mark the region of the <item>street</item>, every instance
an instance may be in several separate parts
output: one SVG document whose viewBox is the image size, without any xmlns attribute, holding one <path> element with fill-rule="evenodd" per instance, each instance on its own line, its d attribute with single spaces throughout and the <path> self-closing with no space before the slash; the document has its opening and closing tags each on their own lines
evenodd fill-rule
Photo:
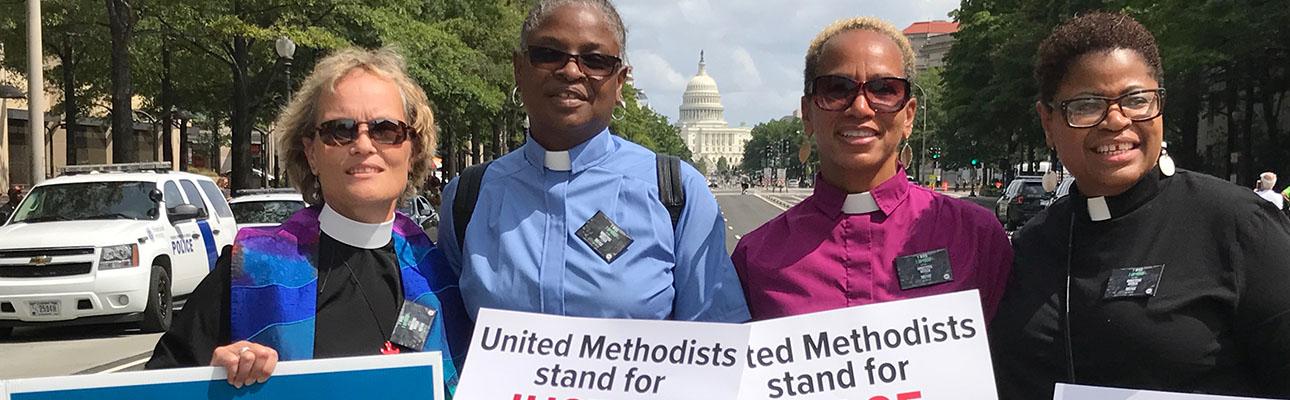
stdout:
<svg viewBox="0 0 1290 400">
<path fill-rule="evenodd" d="M 84 326 L 37 328 L 16 328 L 10 338 L 0 340 L 0 379 L 24 378 L 94 373 L 107 373 L 126 370 L 141 370 L 161 334 L 145 334 L 134 328 L 126 325 L 105 325 L 101 326 Z"/>
<path fill-rule="evenodd" d="M 79 327 L 17 328 L 11 337 L 0 341 L 0 379 L 6 379 L 141 370 L 161 334 L 144 334 L 128 324 Z M 811 189 L 790 189 L 784 192 L 772 192 L 758 188 L 742 195 L 738 189 L 718 188 L 713 192 L 726 220 L 727 229 L 726 246 L 731 252 L 742 237 L 811 194 Z M 961 193 L 949 193 L 956 197 L 963 197 Z M 434 238 L 434 230 L 427 232 Z M 176 307 L 181 307 L 182 302 L 176 302 Z"/>
</svg>

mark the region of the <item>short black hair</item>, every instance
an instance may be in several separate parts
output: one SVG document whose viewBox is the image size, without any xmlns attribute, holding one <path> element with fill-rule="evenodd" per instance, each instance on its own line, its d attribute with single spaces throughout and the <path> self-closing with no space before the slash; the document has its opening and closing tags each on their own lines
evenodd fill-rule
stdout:
<svg viewBox="0 0 1290 400">
<path fill-rule="evenodd" d="M 1125 49 L 1133 51 L 1140 55 L 1152 71 L 1154 78 L 1163 85 L 1163 74 L 1158 47 L 1155 38 L 1146 28 L 1133 18 L 1120 12 L 1105 12 L 1099 11 L 1078 16 L 1066 21 L 1055 28 L 1053 32 L 1041 42 L 1036 58 L 1034 74 L 1039 87 L 1040 101 L 1046 104 L 1052 101 L 1058 88 L 1067 74 L 1072 63 L 1078 58 L 1089 53 Z"/>
<path fill-rule="evenodd" d="M 591 7 L 602 13 L 609 22 L 609 27 L 614 35 L 614 39 L 619 46 L 620 58 L 626 59 L 627 49 L 626 34 L 627 30 L 616 8 L 610 0 L 538 0 L 529 11 L 521 27 L 520 36 L 517 51 L 525 51 L 528 45 L 528 39 L 532 31 L 536 30 L 539 25 L 547 20 L 554 11 L 566 5 L 579 4 Z"/>
</svg>

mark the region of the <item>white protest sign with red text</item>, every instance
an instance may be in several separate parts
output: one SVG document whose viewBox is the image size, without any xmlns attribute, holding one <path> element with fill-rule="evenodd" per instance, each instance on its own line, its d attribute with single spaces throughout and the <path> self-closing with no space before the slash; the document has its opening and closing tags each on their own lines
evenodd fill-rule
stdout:
<svg viewBox="0 0 1290 400">
<path fill-rule="evenodd" d="M 581 318 L 481 309 L 476 323 L 469 353 L 455 397 L 459 400 L 564 400 L 633 399 L 686 400 L 732 399 L 738 391 L 749 329 L 748 325 L 666 321 Z"/>
<path fill-rule="evenodd" d="M 995 400 L 997 395 L 978 291 L 962 292 L 834 310 L 751 323 L 750 348 L 744 355 L 745 368 L 739 399 L 776 400 L 846 399 L 863 400 Z"/>
</svg>

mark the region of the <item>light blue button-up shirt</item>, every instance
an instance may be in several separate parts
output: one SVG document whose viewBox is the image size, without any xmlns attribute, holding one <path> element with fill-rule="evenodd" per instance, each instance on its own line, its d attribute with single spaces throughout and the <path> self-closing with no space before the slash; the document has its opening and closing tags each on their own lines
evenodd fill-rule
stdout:
<svg viewBox="0 0 1290 400">
<path fill-rule="evenodd" d="M 546 150 L 530 137 L 521 148 L 494 161 L 485 173 L 475 211 L 466 230 L 464 252 L 456 241 L 452 209 L 458 178 L 444 188 L 438 244 L 461 277 L 461 290 L 469 313 L 473 319 L 481 307 L 552 314 L 591 317 L 742 322 L 750 319 L 744 294 L 726 251 L 724 220 L 703 176 L 684 162 L 682 179 L 688 201 L 674 232 L 669 213 L 659 199 L 655 155 L 650 150 L 611 134 L 607 129 L 569 151 L 571 171 L 555 171 L 544 167 Z M 631 237 L 633 242 L 609 264 L 575 234 L 599 210 Z"/>
</svg>

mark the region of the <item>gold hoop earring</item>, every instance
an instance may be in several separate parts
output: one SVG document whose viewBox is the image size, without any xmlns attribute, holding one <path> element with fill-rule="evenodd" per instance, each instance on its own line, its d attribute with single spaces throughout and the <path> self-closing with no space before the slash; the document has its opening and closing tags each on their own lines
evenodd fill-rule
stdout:
<svg viewBox="0 0 1290 400">
<path fill-rule="evenodd" d="M 912 148 L 908 142 L 906 141 L 900 151 L 899 158 L 901 164 L 908 167 L 913 158 L 913 152 Z"/>
</svg>

